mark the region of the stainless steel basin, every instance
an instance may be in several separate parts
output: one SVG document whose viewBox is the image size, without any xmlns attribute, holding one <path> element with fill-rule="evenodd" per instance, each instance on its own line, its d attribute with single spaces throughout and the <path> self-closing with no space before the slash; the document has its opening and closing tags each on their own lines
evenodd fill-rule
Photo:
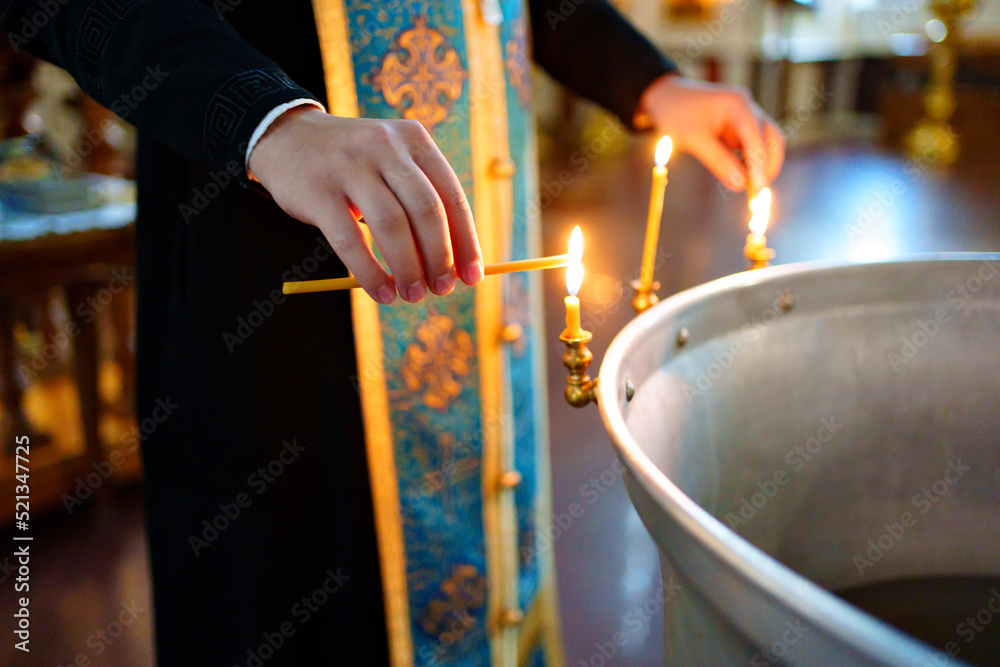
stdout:
<svg viewBox="0 0 1000 667">
<path fill-rule="evenodd" d="M 606 428 L 622 462 L 629 496 L 659 547 L 662 574 L 670 599 L 663 605 L 667 665 L 961 665 L 965 637 L 956 634 L 954 655 L 946 655 L 841 600 L 830 591 L 894 580 L 965 575 L 1000 577 L 1000 255 L 925 255 L 875 264 L 806 263 L 737 274 L 672 296 L 634 320 L 613 341 L 600 368 L 599 403 Z"/>
</svg>

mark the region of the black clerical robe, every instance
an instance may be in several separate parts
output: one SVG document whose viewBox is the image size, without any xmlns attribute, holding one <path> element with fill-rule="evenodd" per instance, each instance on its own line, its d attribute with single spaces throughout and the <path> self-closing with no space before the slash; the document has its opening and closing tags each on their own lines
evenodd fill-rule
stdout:
<svg viewBox="0 0 1000 667">
<path fill-rule="evenodd" d="M 147 479 L 149 536 L 154 584 L 157 649 L 159 665 L 385 664 L 388 658 L 378 555 L 358 393 L 351 378 L 357 372 L 348 293 L 285 300 L 276 290 L 284 280 L 343 275 L 347 272 L 313 228 L 291 219 L 271 201 L 247 185 L 244 160 L 248 140 L 262 118 L 275 106 L 301 97 L 327 101 L 312 4 L 306 1 L 196 0 L 4 0 L 1 23 L 14 44 L 68 69 L 87 93 L 138 126 L 138 416 L 144 421 L 163 400 L 176 406 L 169 418 L 155 424 L 142 443 Z M 536 0 L 530 3 L 534 60 L 571 89 L 598 102 L 630 124 L 645 86 L 672 66 L 602 0 Z"/>
</svg>

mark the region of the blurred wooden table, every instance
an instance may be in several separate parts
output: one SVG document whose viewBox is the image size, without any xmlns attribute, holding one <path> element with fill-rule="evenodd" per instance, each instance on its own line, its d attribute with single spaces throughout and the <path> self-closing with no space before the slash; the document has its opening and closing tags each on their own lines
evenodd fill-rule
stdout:
<svg viewBox="0 0 1000 667">
<path fill-rule="evenodd" d="M 11 453 L 14 445 L 13 436 L 32 433 L 22 410 L 23 390 L 17 378 L 17 352 L 14 337 L 13 304 L 18 301 L 41 298 L 54 286 L 63 286 L 67 295 L 74 336 L 70 336 L 74 359 L 74 376 L 78 391 L 85 446 L 83 467 L 105 458 L 99 432 L 98 353 L 96 318 L 85 318 L 77 306 L 92 298 L 114 278 L 113 272 L 134 267 L 134 203 L 114 203 L 92 209 L 61 214 L 37 214 L 4 208 L 0 228 L 0 381 L 0 399 L 8 414 L 3 431 L 5 456 Z M 33 511 L 39 511 L 53 496 L 58 503 L 59 493 L 46 493 L 45 488 L 64 487 L 66 473 L 72 482 L 75 465 L 54 465 L 48 475 L 33 469 Z M 5 498 L 0 504 L 0 525 L 10 520 L 12 508 Z M 2 470 L 5 477 L 10 472 L 5 465 Z"/>
</svg>

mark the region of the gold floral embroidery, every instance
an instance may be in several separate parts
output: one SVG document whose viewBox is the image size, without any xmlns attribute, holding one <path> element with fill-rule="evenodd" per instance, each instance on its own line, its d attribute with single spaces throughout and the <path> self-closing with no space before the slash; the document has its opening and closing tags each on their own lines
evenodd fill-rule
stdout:
<svg viewBox="0 0 1000 667">
<path fill-rule="evenodd" d="M 505 65 L 509 75 L 511 84 L 517 92 L 520 101 L 523 107 L 527 108 L 531 104 L 532 92 L 531 71 L 528 53 L 526 22 L 521 18 L 517 22 L 505 47 Z"/>
<path fill-rule="evenodd" d="M 445 645 L 454 644 L 474 624 L 475 620 L 470 612 L 480 609 L 484 606 L 486 597 L 486 579 L 473 565 L 466 564 L 454 566 L 451 577 L 440 584 L 441 597 L 431 600 L 421 615 L 420 622 L 422 628 L 429 634 L 436 637 Z M 450 634 L 449 641 L 444 643 L 444 634 Z"/>
<path fill-rule="evenodd" d="M 423 401 L 429 407 L 443 412 L 461 392 L 462 386 L 458 379 L 470 373 L 470 361 L 474 354 L 472 339 L 468 332 L 459 328 L 453 332 L 454 324 L 448 316 L 432 314 L 417 329 L 414 342 L 407 347 L 400 373 L 408 389 L 413 393 L 424 387 Z"/>
<path fill-rule="evenodd" d="M 403 117 L 421 122 L 428 131 L 432 131 L 435 125 L 445 119 L 451 107 L 461 95 L 466 73 L 462 66 L 457 52 L 441 33 L 427 26 L 424 17 L 416 17 L 413 27 L 400 33 L 394 45 L 384 56 L 381 67 L 373 75 L 372 82 L 381 92 L 387 103 L 401 113 Z"/>
</svg>

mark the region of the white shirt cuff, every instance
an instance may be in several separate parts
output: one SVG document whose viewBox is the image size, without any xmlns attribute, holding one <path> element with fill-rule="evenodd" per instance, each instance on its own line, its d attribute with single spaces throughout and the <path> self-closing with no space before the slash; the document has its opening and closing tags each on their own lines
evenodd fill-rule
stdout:
<svg viewBox="0 0 1000 667">
<path fill-rule="evenodd" d="M 268 113 L 260 122 L 255 129 L 250 138 L 245 155 L 245 165 L 248 176 L 251 180 L 257 180 L 249 170 L 249 161 L 251 153 L 261 138 L 274 121 L 285 112 L 293 108 L 304 105 L 308 105 L 316 107 L 325 112 L 326 110 L 324 106 L 315 100 L 307 98 L 298 98 L 277 106 Z"/>
</svg>

